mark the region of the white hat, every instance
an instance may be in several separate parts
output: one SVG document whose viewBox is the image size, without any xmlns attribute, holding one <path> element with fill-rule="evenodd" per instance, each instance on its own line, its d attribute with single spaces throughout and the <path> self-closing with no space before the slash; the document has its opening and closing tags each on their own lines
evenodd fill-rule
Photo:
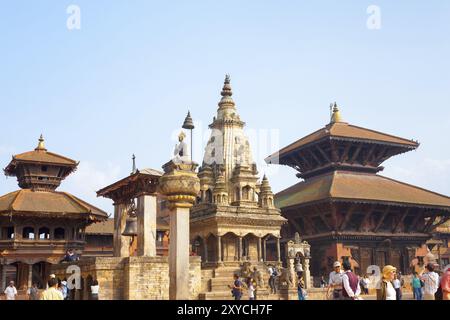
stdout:
<svg viewBox="0 0 450 320">
<path fill-rule="evenodd" d="M 334 262 L 333 266 L 334 268 L 339 267 L 341 267 L 341 263 L 339 261 L 335 261 L 337 262 Z"/>
<path fill-rule="evenodd" d="M 54 274 L 50 274 L 50 276 L 48 277 L 52 278 L 56 278 L 56 275 Z"/>
</svg>

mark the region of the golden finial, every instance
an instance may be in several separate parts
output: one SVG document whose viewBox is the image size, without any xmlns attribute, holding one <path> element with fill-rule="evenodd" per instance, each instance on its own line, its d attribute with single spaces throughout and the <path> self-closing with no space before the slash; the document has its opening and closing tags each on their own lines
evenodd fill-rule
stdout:
<svg viewBox="0 0 450 320">
<path fill-rule="evenodd" d="M 332 114 L 330 123 L 343 122 L 343 119 L 341 115 L 336 102 L 335 101 L 333 106 L 332 113 Z"/>
<path fill-rule="evenodd" d="M 42 134 L 41 133 L 39 140 L 38 140 L 39 142 L 37 148 L 34 150 L 39 151 L 47 151 L 47 149 L 45 147 L 45 141 Z"/>
</svg>

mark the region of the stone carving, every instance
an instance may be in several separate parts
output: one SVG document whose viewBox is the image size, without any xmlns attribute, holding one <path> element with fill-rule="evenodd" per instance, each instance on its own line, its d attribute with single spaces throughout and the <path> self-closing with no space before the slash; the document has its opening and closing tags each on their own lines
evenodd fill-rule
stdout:
<svg viewBox="0 0 450 320">
<path fill-rule="evenodd" d="M 290 272 L 287 268 L 282 268 L 281 270 L 281 274 L 279 277 L 279 287 L 282 288 L 288 288 L 292 286 L 293 284 L 293 280 L 292 276 Z"/>
<path fill-rule="evenodd" d="M 184 132 L 181 132 L 178 138 L 179 138 L 179 144 L 176 145 L 174 151 L 174 158 L 171 160 L 175 163 L 179 163 L 190 162 L 190 155 L 188 146 L 184 140 L 185 136 Z"/>
</svg>

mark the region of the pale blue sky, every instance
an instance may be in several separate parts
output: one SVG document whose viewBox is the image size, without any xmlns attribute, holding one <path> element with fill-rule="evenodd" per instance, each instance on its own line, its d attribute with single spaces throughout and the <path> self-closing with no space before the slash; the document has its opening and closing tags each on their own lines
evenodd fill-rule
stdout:
<svg viewBox="0 0 450 320">
<path fill-rule="evenodd" d="M 268 129 L 279 130 L 279 148 L 327 124 L 329 117 L 328 103 L 337 100 L 345 120 L 353 124 L 421 141 L 418 151 L 401 155 L 385 163 L 386 169 L 382 174 L 450 195 L 450 147 L 449 138 L 450 114 L 450 1 L 287 1 L 98 1 L 93 0 L 51 1 L 10 1 L 0 0 L 0 103 L 1 113 L 0 164 L 5 167 L 13 154 L 34 149 L 40 132 L 44 134 L 48 149 L 80 161 L 80 169 L 60 187 L 112 213 L 111 201 L 97 199 L 94 191 L 128 174 L 131 169 L 131 154 L 136 152 L 138 168 L 150 167 L 158 169 L 169 159 L 175 142 L 173 136 L 189 108 L 198 125 L 198 135 L 204 135 L 215 113 L 225 72 L 231 74 L 235 100 L 242 119 L 254 130 Z M 292 168 L 268 172 L 274 190 L 279 191 L 298 181 Z M 69 31 L 66 26 L 67 8 L 72 3 L 81 8 L 81 30 Z M 369 30 L 366 25 L 368 5 L 378 5 L 381 10 L 381 30 Z M 3 178 L 0 184 L 0 195 L 18 189 L 15 179 Z M 255 158 L 259 162 L 272 151 L 252 146 Z M 197 137 L 195 160 L 201 162 L 201 146 Z"/>
</svg>

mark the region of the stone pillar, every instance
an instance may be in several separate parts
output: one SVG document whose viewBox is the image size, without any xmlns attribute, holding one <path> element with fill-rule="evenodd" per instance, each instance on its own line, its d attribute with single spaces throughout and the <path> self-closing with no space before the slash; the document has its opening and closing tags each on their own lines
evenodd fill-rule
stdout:
<svg viewBox="0 0 450 320">
<path fill-rule="evenodd" d="M 294 280 L 298 278 L 297 277 L 295 271 L 295 259 L 291 257 L 290 256 L 287 260 L 288 264 L 289 273 L 292 280 L 292 285 L 290 286 L 295 287 L 296 285 L 296 281 Z"/>
<path fill-rule="evenodd" d="M 204 249 L 204 259 L 203 259 L 204 261 L 202 262 L 207 263 L 208 261 L 208 254 L 207 239 L 203 239 Z"/>
<path fill-rule="evenodd" d="M 190 256 L 189 258 L 190 240 L 190 209 L 195 201 L 200 189 L 200 181 L 195 171 L 198 165 L 192 162 L 177 162 L 171 161 L 163 166 L 165 174 L 160 178 L 158 188 L 160 193 L 167 196 L 169 202 L 170 214 L 170 234 L 169 257 L 169 276 L 170 280 L 169 291 L 169 298 L 172 300 L 189 300 L 190 296 L 189 284 Z"/>
<path fill-rule="evenodd" d="M 242 256 L 243 250 L 242 252 L 243 248 L 242 243 L 242 238 L 240 235 L 238 238 L 239 247 L 238 250 L 238 261 L 242 261 Z"/>
<path fill-rule="evenodd" d="M 127 214 L 127 208 L 125 204 L 114 204 L 114 241 L 113 239 L 114 246 L 114 257 L 128 257 L 130 254 L 130 237 L 121 235 L 125 229 Z"/>
<path fill-rule="evenodd" d="M 259 262 L 263 261 L 262 246 L 262 244 L 261 237 L 258 237 L 258 262 Z"/>
<path fill-rule="evenodd" d="M 32 282 L 33 265 L 34 264 L 29 264 L 28 267 L 29 265 L 28 278 L 28 288 L 31 288 L 33 283 Z"/>
<path fill-rule="evenodd" d="M 267 239 L 264 239 L 263 242 L 263 261 L 267 261 L 267 248 L 266 243 L 267 245 Z"/>
<path fill-rule="evenodd" d="M 276 238 L 276 244 L 277 256 L 277 260 L 279 264 L 281 261 L 281 255 L 280 242 L 280 238 Z"/>
<path fill-rule="evenodd" d="M 309 289 L 312 288 L 311 280 L 310 267 L 310 259 L 306 258 L 304 260 L 304 273 L 305 289 Z"/>
<path fill-rule="evenodd" d="M 156 250 L 157 224 L 157 199 L 156 195 L 143 195 L 138 198 L 137 228 L 137 252 L 138 256 L 145 256 L 154 257 L 157 255 Z"/>
<path fill-rule="evenodd" d="M 3 293 L 3 292 L 6 288 L 6 265 L 0 265 L 1 274 L 0 281 L 0 292 Z"/>
<path fill-rule="evenodd" d="M 222 237 L 218 235 L 217 238 L 217 262 L 218 264 L 222 264 Z"/>
<path fill-rule="evenodd" d="M 189 208 L 176 207 L 170 214 L 170 233 L 171 235 L 169 247 L 169 269 L 170 281 L 169 296 L 171 300 L 188 300 L 190 295 L 189 290 L 189 212 Z"/>
</svg>

